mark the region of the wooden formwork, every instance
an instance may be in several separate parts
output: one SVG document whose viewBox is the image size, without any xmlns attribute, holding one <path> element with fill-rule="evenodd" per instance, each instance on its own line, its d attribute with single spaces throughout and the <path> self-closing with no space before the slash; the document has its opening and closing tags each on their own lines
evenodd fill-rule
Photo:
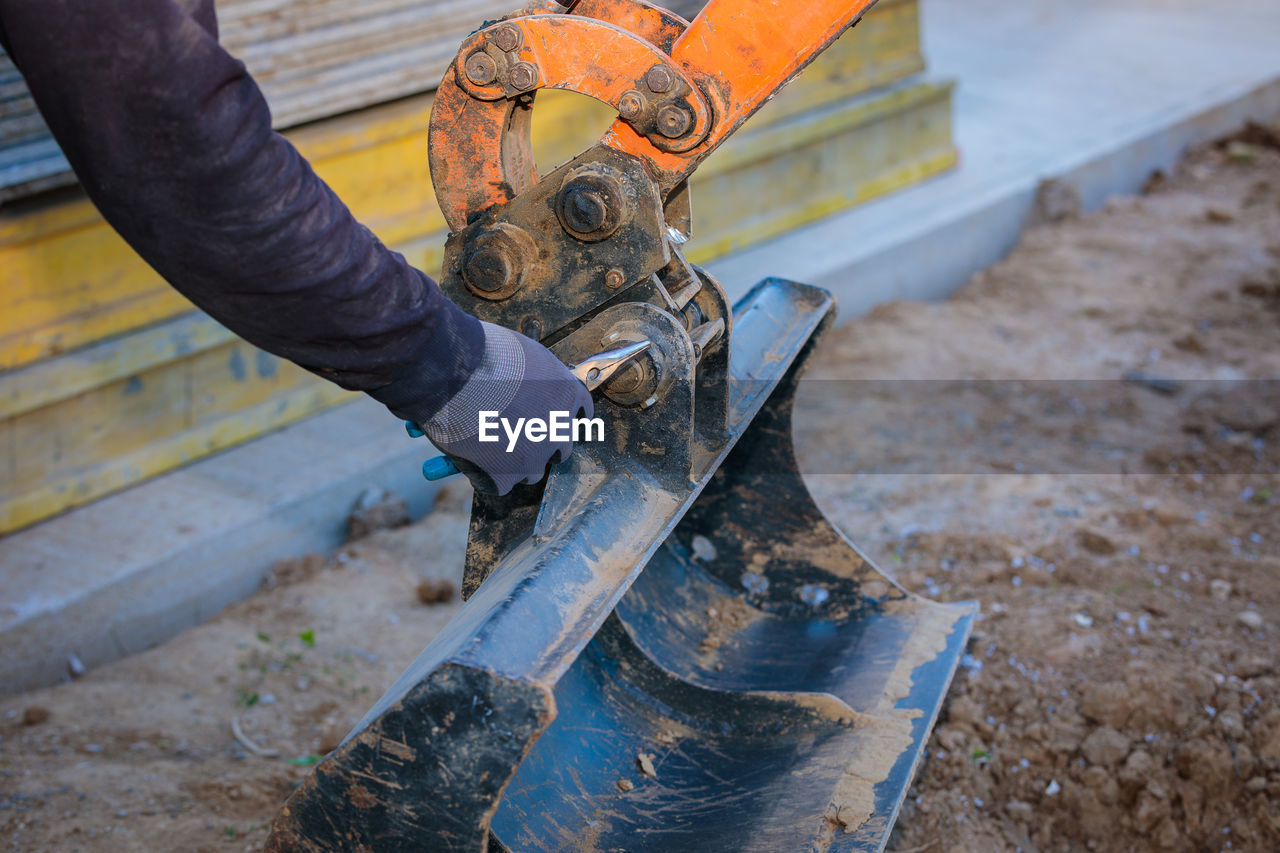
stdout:
<svg viewBox="0 0 1280 853">
<path fill-rule="evenodd" d="M 13 530 L 319 411 L 349 395 L 294 366 L 252 348 L 197 311 L 135 256 L 83 199 L 35 199 L 0 210 L 0 464 L 0 533 Z M 690 258 L 705 261 L 946 169 L 955 161 L 950 132 L 950 85 L 922 80 L 916 0 L 885 0 L 697 171 L 693 183 L 695 226 Z M 438 273 L 446 227 L 431 191 L 424 136 L 433 96 L 427 93 L 298 128 L 286 133 L 364 223 L 421 269 Z M 615 115 L 603 105 L 560 92 L 543 92 L 535 110 L 534 139 L 538 160 L 545 168 L 560 163 L 591 143 Z"/>
</svg>

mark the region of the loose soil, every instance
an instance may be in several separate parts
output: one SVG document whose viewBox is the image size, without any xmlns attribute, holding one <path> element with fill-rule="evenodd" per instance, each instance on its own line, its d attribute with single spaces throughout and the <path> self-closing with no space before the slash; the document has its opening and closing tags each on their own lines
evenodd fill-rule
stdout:
<svg viewBox="0 0 1280 853">
<path fill-rule="evenodd" d="M 910 590 L 942 600 L 977 600 L 983 613 L 891 842 L 898 851 L 1280 850 L 1280 475 L 1280 371 L 1280 145 L 1269 131 L 1257 128 L 1189 156 L 1177 172 L 1091 216 L 1078 217 L 1062 187 L 1046 187 L 1042 218 L 1007 260 L 982 273 L 946 304 L 888 304 L 830 334 L 800 395 L 796 416 L 799 457 L 820 504 L 865 551 Z M 278 804 L 453 614 L 466 533 L 466 492 L 451 485 L 435 512 L 416 524 L 373 532 L 332 555 L 282 564 L 260 593 L 154 650 L 94 671 L 69 684 L 0 700 L 0 831 L 10 850 L 257 850 Z"/>
</svg>

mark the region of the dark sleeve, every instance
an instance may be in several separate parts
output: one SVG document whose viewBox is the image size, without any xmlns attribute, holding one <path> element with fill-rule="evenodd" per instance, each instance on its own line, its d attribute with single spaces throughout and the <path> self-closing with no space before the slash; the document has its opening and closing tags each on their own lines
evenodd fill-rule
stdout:
<svg viewBox="0 0 1280 853">
<path fill-rule="evenodd" d="M 0 0 L 0 31 L 37 104 L 80 181 L 104 217 L 158 273 L 201 308 L 248 341 L 352 389 L 366 391 L 395 410 L 425 419 L 464 383 L 483 353 L 481 324 L 445 298 L 436 284 L 364 228 L 286 139 L 272 131 L 268 105 L 243 65 L 218 46 L 212 0 Z"/>
</svg>

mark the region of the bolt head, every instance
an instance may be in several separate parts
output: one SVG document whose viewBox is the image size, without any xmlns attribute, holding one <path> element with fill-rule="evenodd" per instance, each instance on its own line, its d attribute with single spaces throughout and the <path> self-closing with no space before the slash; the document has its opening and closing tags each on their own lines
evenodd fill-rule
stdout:
<svg viewBox="0 0 1280 853">
<path fill-rule="evenodd" d="M 688 131 L 692 123 L 692 116 L 680 106 L 670 105 L 660 111 L 657 121 L 657 129 L 664 136 L 671 139 L 675 139 L 685 135 Z"/>
<path fill-rule="evenodd" d="M 492 35 L 493 43 L 500 49 L 505 52 L 510 52 L 519 47 L 521 39 L 520 31 L 513 25 L 509 24 L 505 24 L 494 31 Z"/>
<path fill-rule="evenodd" d="M 484 86 L 492 83 L 497 79 L 498 73 L 497 64 L 494 59 L 485 53 L 479 52 L 472 54 L 465 62 L 465 73 L 468 80 L 476 85 Z"/>
<path fill-rule="evenodd" d="M 606 287 L 610 289 L 616 289 L 622 286 L 625 281 L 625 276 L 621 269 L 610 269 L 606 274 L 605 280 Z"/>
<path fill-rule="evenodd" d="M 586 242 L 596 242 L 605 239 L 617 231 L 627 213 L 628 203 L 624 189 L 616 177 L 610 173 L 588 168 L 570 172 L 563 184 L 555 202 L 558 219 L 566 232 L 577 239 Z"/>
<path fill-rule="evenodd" d="M 503 289 L 509 285 L 515 276 L 515 271 L 508 254 L 496 246 L 480 246 L 471 252 L 465 260 L 462 272 L 467 283 L 475 289 L 492 293 Z"/>
<path fill-rule="evenodd" d="M 658 64 L 649 69 L 645 77 L 645 82 L 649 89 L 656 93 L 664 93 L 668 91 L 674 83 L 674 76 L 669 68 L 662 64 Z"/>
<path fill-rule="evenodd" d="M 511 69 L 510 76 L 510 81 L 513 87 L 522 91 L 528 90 L 532 88 L 536 85 L 538 77 L 537 69 L 531 63 L 525 62 L 519 62 Z"/>
<path fill-rule="evenodd" d="M 636 91 L 628 91 L 621 96 L 618 106 L 619 116 L 628 122 L 640 117 L 646 107 L 646 100 L 642 94 Z"/>
<path fill-rule="evenodd" d="M 608 203 L 606 197 L 587 186 L 571 185 L 566 191 L 562 205 L 562 210 L 566 224 L 574 231 L 586 234 L 597 231 L 604 226 L 608 215 Z"/>
</svg>

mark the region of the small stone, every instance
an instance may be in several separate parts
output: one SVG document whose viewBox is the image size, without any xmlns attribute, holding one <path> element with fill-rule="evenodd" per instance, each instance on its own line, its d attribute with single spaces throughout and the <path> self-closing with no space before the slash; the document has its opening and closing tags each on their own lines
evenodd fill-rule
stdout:
<svg viewBox="0 0 1280 853">
<path fill-rule="evenodd" d="M 376 487 L 370 487 L 361 494 L 350 511 L 347 519 L 348 541 L 354 541 L 368 536 L 380 530 L 391 529 L 408 525 L 411 520 L 406 501 L 383 489 Z"/>
<path fill-rule="evenodd" d="M 653 762 L 654 756 L 649 753 L 641 752 L 637 754 L 636 761 L 638 767 L 644 775 L 651 778 L 656 777 L 656 771 Z"/>
<path fill-rule="evenodd" d="M 1240 660 L 1235 666 L 1235 672 L 1240 678 L 1248 679 L 1270 674 L 1274 671 L 1274 663 L 1266 657 L 1254 656 Z"/>
<path fill-rule="evenodd" d="M 51 710 L 42 706 L 34 705 L 26 708 L 22 714 L 22 721 L 23 725 L 30 726 L 37 725 L 46 722 L 51 716 Z"/>
<path fill-rule="evenodd" d="M 1264 622 L 1260 614 L 1255 611 L 1247 610 L 1237 614 L 1236 621 L 1241 625 L 1253 631 L 1260 630 L 1263 626 Z"/>
<path fill-rule="evenodd" d="M 1231 583 L 1221 578 L 1216 578 L 1210 581 L 1210 591 L 1211 595 L 1216 601 L 1225 602 L 1230 596 L 1232 589 Z"/>
<path fill-rule="evenodd" d="M 126 809 L 119 809 L 115 811 L 115 816 L 118 818 L 124 818 L 128 817 L 129 813 Z"/>
<path fill-rule="evenodd" d="M 634 785 L 630 780 L 623 778 L 619 778 L 616 783 L 617 787 L 621 792 L 626 793 L 634 790 Z"/>
<path fill-rule="evenodd" d="M 425 605 L 430 605 L 446 603 L 452 600 L 456 594 L 456 587 L 451 581 L 439 579 L 424 579 L 416 586 L 416 591 L 419 602 Z"/>
<path fill-rule="evenodd" d="M 1061 787 L 1056 779 L 1051 781 L 1046 787 L 1044 792 L 1046 796 L 1054 796 L 1061 792 Z"/>
<path fill-rule="evenodd" d="M 1108 726 L 1103 726 L 1094 730 L 1081 745 L 1081 750 L 1085 757 L 1091 764 L 1106 767 L 1117 765 L 1127 757 L 1130 747 L 1129 739 L 1124 734 Z"/>
<path fill-rule="evenodd" d="M 1005 809 L 1009 816 L 1016 820 L 1027 821 L 1032 817 L 1033 811 L 1033 807 L 1029 803 L 1019 800 L 1010 800 L 1006 805 Z"/>
<path fill-rule="evenodd" d="M 1129 688 L 1122 682 L 1112 681 L 1091 683 L 1084 687 L 1080 706 L 1083 715 L 1092 721 L 1118 729 L 1123 727 L 1133 712 Z"/>
<path fill-rule="evenodd" d="M 1208 222 L 1219 224 L 1224 224 L 1233 222 L 1237 219 L 1234 212 L 1223 207 L 1217 206 L 1210 206 L 1205 211 L 1205 217 Z"/>
<path fill-rule="evenodd" d="M 1111 555 L 1116 553 L 1117 547 L 1113 540 L 1101 533 L 1091 529 L 1081 529 L 1076 534 L 1076 540 L 1080 547 L 1092 554 L 1103 556 Z"/>
<path fill-rule="evenodd" d="M 1267 790 L 1268 784 L 1266 776 L 1255 776 L 1246 782 L 1244 788 L 1251 793 L 1256 793 Z"/>
<path fill-rule="evenodd" d="M 1234 741 L 1241 741 L 1245 739 L 1246 732 L 1242 717 L 1239 712 L 1232 710 L 1225 710 L 1217 715 L 1217 723 L 1224 736 Z"/>
</svg>

